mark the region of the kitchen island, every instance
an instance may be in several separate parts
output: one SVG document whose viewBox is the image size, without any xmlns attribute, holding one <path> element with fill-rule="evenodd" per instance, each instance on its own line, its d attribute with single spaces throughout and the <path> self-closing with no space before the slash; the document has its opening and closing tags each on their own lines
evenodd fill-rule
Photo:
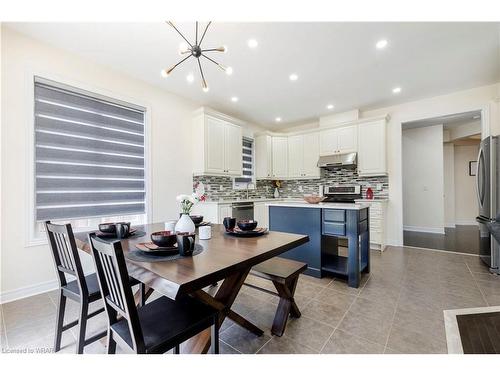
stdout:
<svg viewBox="0 0 500 375">
<path fill-rule="evenodd" d="M 320 278 L 327 274 L 346 277 L 349 287 L 359 287 L 362 272 L 370 272 L 369 204 L 359 203 L 328 203 L 310 204 L 303 202 L 271 202 L 267 204 L 269 208 L 269 230 L 308 235 L 311 241 L 281 255 L 283 257 L 308 263 L 308 270 L 304 273 Z M 346 257 L 338 254 L 338 238 L 346 238 L 348 242 L 348 253 Z"/>
</svg>

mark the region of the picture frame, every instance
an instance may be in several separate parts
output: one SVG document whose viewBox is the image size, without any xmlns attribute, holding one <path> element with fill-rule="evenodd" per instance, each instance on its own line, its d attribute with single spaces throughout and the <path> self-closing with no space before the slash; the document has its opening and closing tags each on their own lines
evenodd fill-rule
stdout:
<svg viewBox="0 0 500 375">
<path fill-rule="evenodd" d="M 477 161 L 469 161 L 469 176 L 476 176 L 477 166 Z"/>
</svg>

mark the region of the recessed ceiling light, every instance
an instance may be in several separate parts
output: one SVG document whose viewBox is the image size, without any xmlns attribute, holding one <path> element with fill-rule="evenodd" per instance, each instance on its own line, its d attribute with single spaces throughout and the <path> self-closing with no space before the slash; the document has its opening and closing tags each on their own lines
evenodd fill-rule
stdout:
<svg viewBox="0 0 500 375">
<path fill-rule="evenodd" d="M 332 109 L 335 107 L 331 104 L 328 104 L 327 107 L 327 109 L 331 110 Z"/>
<path fill-rule="evenodd" d="M 233 73 L 233 69 L 232 67 L 229 67 L 225 68 L 225 73 L 228 75 L 232 75 Z"/>
<path fill-rule="evenodd" d="M 258 45 L 258 43 L 256 39 L 249 39 L 247 43 L 249 48 L 256 48 Z"/>
<path fill-rule="evenodd" d="M 282 121 L 281 117 L 276 117 L 275 120 L 277 122 L 281 122 Z"/>
<path fill-rule="evenodd" d="M 379 49 L 383 49 L 388 45 L 388 41 L 385 39 L 381 39 L 383 40 L 379 40 L 376 44 L 376 48 Z"/>
<path fill-rule="evenodd" d="M 231 97 L 231 101 L 234 102 L 238 102 L 239 98 L 237 97 Z"/>
<path fill-rule="evenodd" d="M 194 75 L 191 73 L 189 73 L 186 77 L 186 79 L 188 83 L 192 83 L 194 80 Z"/>
<path fill-rule="evenodd" d="M 392 89 L 392 92 L 395 94 L 397 94 L 401 92 L 401 88 L 400 87 L 396 87 Z"/>
<path fill-rule="evenodd" d="M 298 75 L 294 73 L 290 75 L 289 78 L 291 81 L 296 81 L 298 79 Z"/>
</svg>

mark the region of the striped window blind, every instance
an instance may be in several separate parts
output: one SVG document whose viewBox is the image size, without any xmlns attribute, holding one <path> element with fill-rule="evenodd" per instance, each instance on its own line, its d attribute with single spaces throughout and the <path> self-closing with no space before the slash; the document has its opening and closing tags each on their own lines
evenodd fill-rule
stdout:
<svg viewBox="0 0 500 375">
<path fill-rule="evenodd" d="M 242 146 L 242 177 L 235 177 L 235 185 L 239 185 L 246 188 L 247 183 L 253 182 L 253 166 L 254 162 L 253 161 L 253 139 L 243 137 Z"/>
<path fill-rule="evenodd" d="M 145 109 L 140 107 L 36 77 L 35 82 L 35 171 L 36 221 L 49 220 L 89 218 L 96 217 L 141 214 L 145 213 L 145 144 L 144 139 Z"/>
</svg>

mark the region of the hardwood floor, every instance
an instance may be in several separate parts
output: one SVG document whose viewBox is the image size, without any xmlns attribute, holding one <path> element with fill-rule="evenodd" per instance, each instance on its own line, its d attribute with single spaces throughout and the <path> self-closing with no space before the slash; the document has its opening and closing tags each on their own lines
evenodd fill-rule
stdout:
<svg viewBox="0 0 500 375">
<path fill-rule="evenodd" d="M 404 236 L 403 240 L 405 246 L 409 246 L 457 252 L 478 255 L 479 253 L 479 231 L 478 226 L 472 225 L 457 225 L 456 228 L 445 228 L 445 234 L 440 234 L 408 231 L 404 231 Z"/>
</svg>

